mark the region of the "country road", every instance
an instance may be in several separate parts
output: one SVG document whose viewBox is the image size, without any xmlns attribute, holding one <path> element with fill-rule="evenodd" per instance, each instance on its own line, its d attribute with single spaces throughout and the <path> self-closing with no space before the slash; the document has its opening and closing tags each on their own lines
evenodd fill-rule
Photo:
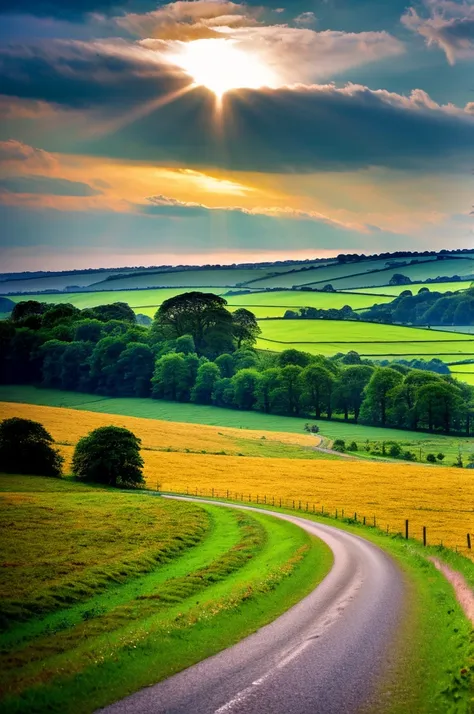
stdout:
<svg viewBox="0 0 474 714">
<path fill-rule="evenodd" d="M 102 710 L 107 714 L 353 714 L 374 695 L 374 688 L 390 661 L 390 648 L 401 620 L 404 595 L 403 575 L 392 559 L 377 547 L 360 537 L 326 525 L 312 522 L 302 517 L 273 512 L 250 507 L 233 505 L 230 507 L 257 510 L 294 523 L 326 542 L 334 554 L 334 564 L 328 575 L 314 591 L 276 620 L 232 647 L 181 672 L 158 684 L 140 691 Z M 383 714 L 383 703 L 375 703 L 374 710 Z"/>
</svg>

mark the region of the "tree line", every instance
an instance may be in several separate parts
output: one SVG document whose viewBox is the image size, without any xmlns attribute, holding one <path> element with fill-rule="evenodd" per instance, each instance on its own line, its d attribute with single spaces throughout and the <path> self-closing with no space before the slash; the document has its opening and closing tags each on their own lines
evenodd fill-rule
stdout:
<svg viewBox="0 0 474 714">
<path fill-rule="evenodd" d="M 249 310 L 240 309 L 232 313 L 227 309 L 225 299 L 216 295 L 191 292 L 168 299 L 157 311 L 150 329 L 139 325 L 129 305 L 118 303 L 82 310 L 68 304 L 50 305 L 32 301 L 17 303 L 10 320 L 0 322 L 0 365 L 2 382 L 16 384 L 38 384 L 48 387 L 114 396 L 146 397 L 317 419 L 344 419 L 367 424 L 437 432 L 469 434 L 473 432 L 474 388 L 449 376 L 394 363 L 387 366 L 379 366 L 353 352 L 328 358 L 291 349 L 276 354 L 253 349 L 260 330 L 255 317 Z"/>
</svg>

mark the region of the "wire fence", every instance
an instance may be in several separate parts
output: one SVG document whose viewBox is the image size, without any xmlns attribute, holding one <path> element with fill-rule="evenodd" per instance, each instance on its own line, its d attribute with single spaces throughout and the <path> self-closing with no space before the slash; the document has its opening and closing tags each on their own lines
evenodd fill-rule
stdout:
<svg viewBox="0 0 474 714">
<path fill-rule="evenodd" d="M 343 508 L 330 508 L 322 504 L 316 504 L 315 502 L 272 495 L 213 488 L 209 489 L 188 486 L 184 491 L 165 491 L 169 493 L 175 495 L 224 500 L 234 503 L 250 504 L 254 506 L 275 507 L 296 512 L 302 514 L 309 514 L 324 518 L 333 519 L 348 525 L 356 525 L 374 529 L 385 534 L 418 541 L 425 546 L 430 546 L 449 549 L 468 557 L 474 560 L 474 534 L 466 532 L 466 541 L 453 546 L 445 546 L 442 539 L 430 540 L 430 535 L 428 527 L 424 525 L 415 530 L 410 524 L 410 519 L 406 518 L 401 528 L 396 528 L 378 518 L 375 514 L 367 515 Z M 161 492 L 161 484 L 157 482 L 154 490 Z"/>
</svg>

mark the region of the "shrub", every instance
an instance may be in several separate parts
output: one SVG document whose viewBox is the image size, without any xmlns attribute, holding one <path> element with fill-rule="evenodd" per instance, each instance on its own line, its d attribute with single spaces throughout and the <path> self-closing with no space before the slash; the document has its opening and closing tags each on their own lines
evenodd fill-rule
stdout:
<svg viewBox="0 0 474 714">
<path fill-rule="evenodd" d="M 337 439 L 333 442 L 332 449 L 335 451 L 342 452 L 342 453 L 346 451 L 346 447 L 345 442 L 343 439 Z"/>
<path fill-rule="evenodd" d="M 318 425 L 316 424 L 306 423 L 304 426 L 304 430 L 309 433 L 317 434 L 320 430 Z"/>
<path fill-rule="evenodd" d="M 135 487 L 144 482 L 142 471 L 143 465 L 143 460 L 140 455 L 140 447 L 141 441 L 129 429 L 113 426 L 99 427 L 79 440 L 74 452 L 72 466 L 73 473 L 78 480 L 88 481 L 121 487 Z"/>
<path fill-rule="evenodd" d="M 63 459 L 59 452 L 52 447 L 53 439 L 49 433 L 40 423 L 27 419 L 15 417 L 0 422 L 0 471 L 19 474 L 33 474 L 57 477 L 61 476 Z"/>
<path fill-rule="evenodd" d="M 411 461 L 416 461 L 416 455 L 408 450 L 407 450 L 403 452 L 402 457 L 404 460 Z"/>
<path fill-rule="evenodd" d="M 400 458 L 401 456 L 402 450 L 399 444 L 395 443 L 390 446 L 389 453 L 390 457 L 395 458 Z"/>
<path fill-rule="evenodd" d="M 436 457 L 434 454 L 430 453 L 429 452 L 426 456 L 426 461 L 430 463 L 436 463 Z"/>
<path fill-rule="evenodd" d="M 453 464 L 454 467 L 463 468 L 464 466 L 461 452 L 459 452 L 455 462 Z"/>
<path fill-rule="evenodd" d="M 352 441 L 347 449 L 352 452 L 357 452 L 358 450 L 358 444 L 354 441 Z"/>
<path fill-rule="evenodd" d="M 436 459 L 440 462 L 442 462 L 445 458 L 445 454 L 441 452 L 437 454 Z"/>
</svg>

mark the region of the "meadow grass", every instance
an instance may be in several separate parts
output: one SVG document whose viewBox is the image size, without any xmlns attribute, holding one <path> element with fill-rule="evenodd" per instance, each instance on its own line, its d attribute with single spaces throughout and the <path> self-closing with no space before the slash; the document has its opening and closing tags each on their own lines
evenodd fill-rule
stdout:
<svg viewBox="0 0 474 714">
<path fill-rule="evenodd" d="M 415 295 L 423 288 L 427 288 L 431 292 L 437 292 L 442 293 L 450 291 L 451 292 L 466 290 L 471 286 L 473 281 L 458 281 L 448 282 L 432 283 L 425 284 L 423 283 L 417 283 L 406 285 L 401 285 L 395 286 L 385 285 L 381 287 L 355 288 L 354 293 L 362 293 L 367 296 L 373 295 L 374 297 L 385 296 L 391 296 L 394 298 L 398 296 L 404 291 L 409 290 Z M 349 291 L 348 295 L 354 294 Z"/>
<path fill-rule="evenodd" d="M 170 509 L 183 514 L 198 511 L 211 524 L 199 543 L 150 572 L 123 583 L 112 583 L 106 592 L 93 595 L 83 602 L 70 606 L 66 603 L 44 617 L 30 620 L 28 628 L 20 623 L 0 637 L 1 682 L 3 695 L 2 712 L 59 712 L 84 714 L 164 678 L 230 645 L 273 619 L 313 589 L 330 568 L 332 558 L 326 546 L 294 526 L 263 515 L 232 511 L 202 504 L 170 503 L 145 493 L 129 494 L 103 488 L 95 489 L 65 480 L 61 485 L 70 498 L 73 510 L 77 493 L 100 492 L 102 502 L 111 512 L 124 499 L 132 499 L 136 508 Z M 37 510 L 43 509 L 45 493 L 50 495 L 49 509 L 56 510 L 57 482 L 39 477 L 1 476 L 4 492 L 38 494 Z M 35 523 L 25 520 L 15 539 L 28 543 L 37 533 Z M 58 511 L 56 543 L 70 531 L 70 523 L 62 520 Z M 179 515 L 168 530 L 177 535 L 181 527 Z M 51 559 L 55 549 L 51 544 Z"/>
<path fill-rule="evenodd" d="M 282 351 L 291 347 L 314 354 L 332 355 L 338 352 L 357 351 L 361 356 L 382 358 L 392 356 L 419 358 L 426 356 L 438 357 L 450 363 L 457 357 L 461 358 L 472 355 L 474 351 L 474 337 L 468 334 L 446 332 L 439 330 L 351 321 L 293 320 L 276 319 L 259 322 L 262 332 L 257 342 L 257 348 L 273 351 Z"/>
</svg>

